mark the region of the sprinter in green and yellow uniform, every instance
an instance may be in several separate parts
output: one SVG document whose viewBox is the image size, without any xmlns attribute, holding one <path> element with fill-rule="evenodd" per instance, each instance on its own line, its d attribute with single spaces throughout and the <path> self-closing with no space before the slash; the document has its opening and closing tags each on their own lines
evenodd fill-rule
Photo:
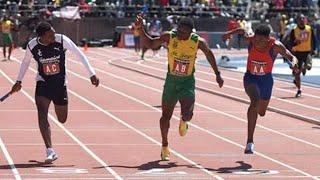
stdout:
<svg viewBox="0 0 320 180">
<path fill-rule="evenodd" d="M 1 21 L 1 27 L 2 35 L 3 49 L 4 61 L 8 60 L 6 59 L 10 60 L 10 58 L 12 50 L 12 46 L 13 40 L 11 34 L 11 29 L 12 29 L 14 25 L 12 21 L 5 15 Z M 8 58 L 6 55 L 6 47 L 9 47 Z"/>
<path fill-rule="evenodd" d="M 182 18 L 178 24 L 178 28 L 163 33 L 160 37 L 152 38 L 146 34 L 142 27 L 142 23 L 143 17 L 139 14 L 136 19 L 136 23 L 140 31 L 140 37 L 141 35 L 143 45 L 148 48 L 153 49 L 159 47 L 164 43 L 168 44 L 168 70 L 163 92 L 162 97 L 162 116 L 160 119 L 160 125 L 162 140 L 161 160 L 170 160 L 170 153 L 168 147 L 168 133 L 170 125 L 170 121 L 176 104 L 179 100 L 181 107 L 181 118 L 179 128 L 179 132 L 180 136 L 184 136 L 187 132 L 188 126 L 187 122 L 192 119 L 195 100 L 195 80 L 194 76 L 195 68 L 195 62 L 198 49 L 202 50 L 210 64 L 216 75 L 216 80 L 221 88 L 223 85 L 224 81 L 221 77 L 220 72 L 216 64 L 215 58 L 212 52 L 206 44 L 203 38 L 193 32 L 194 24 L 192 18 Z"/>
</svg>

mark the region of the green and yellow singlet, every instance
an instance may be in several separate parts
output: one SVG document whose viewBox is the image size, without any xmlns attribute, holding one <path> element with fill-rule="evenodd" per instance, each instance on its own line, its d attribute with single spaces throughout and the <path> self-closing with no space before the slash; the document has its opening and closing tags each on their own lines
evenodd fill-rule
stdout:
<svg viewBox="0 0 320 180">
<path fill-rule="evenodd" d="M 178 40 L 177 34 L 177 30 L 173 30 L 171 31 L 170 32 L 170 41 L 168 45 L 168 73 L 172 75 L 180 76 L 184 77 L 193 75 L 195 71 L 195 66 L 194 68 L 196 57 L 196 56 L 198 49 L 199 39 L 200 37 L 195 33 L 191 33 L 188 40 Z"/>
<path fill-rule="evenodd" d="M 1 24 L 2 32 L 5 33 L 10 33 L 11 31 L 11 26 L 14 24 L 9 20 L 5 20 L 7 21 L 2 21 Z"/>
</svg>

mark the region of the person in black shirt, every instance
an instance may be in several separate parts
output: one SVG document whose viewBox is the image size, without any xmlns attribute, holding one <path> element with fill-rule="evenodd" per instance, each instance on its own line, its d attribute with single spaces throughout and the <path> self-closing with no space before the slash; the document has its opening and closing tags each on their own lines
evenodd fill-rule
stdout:
<svg viewBox="0 0 320 180">
<path fill-rule="evenodd" d="M 35 99 L 38 112 L 38 118 L 39 126 L 43 140 L 47 149 L 47 156 L 44 163 L 50 163 L 58 158 L 52 147 L 50 125 L 48 121 L 48 111 L 51 101 L 54 103 L 56 115 L 60 123 L 66 123 L 68 112 L 68 100 L 66 84 L 67 83 L 66 79 L 65 54 L 66 50 L 69 50 L 77 56 L 90 74 L 90 79 L 92 84 L 97 87 L 99 84 L 99 80 L 95 74 L 94 70 L 89 63 L 88 60 L 78 47 L 67 36 L 60 34 L 56 34 L 52 26 L 46 22 L 41 22 L 36 28 L 37 37 L 30 40 L 27 46 L 25 56 L 22 62 L 19 74 L 16 82 L 12 88 L 11 93 L 18 92 L 21 88 L 23 78 L 30 64 L 32 57 L 36 60 L 38 67 L 38 71 L 36 79 L 37 83 L 36 86 Z"/>
</svg>

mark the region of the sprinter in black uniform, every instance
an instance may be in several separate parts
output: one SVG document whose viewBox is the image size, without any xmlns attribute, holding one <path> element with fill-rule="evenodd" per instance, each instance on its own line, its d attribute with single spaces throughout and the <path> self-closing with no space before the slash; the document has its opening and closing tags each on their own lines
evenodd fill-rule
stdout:
<svg viewBox="0 0 320 180">
<path fill-rule="evenodd" d="M 24 58 L 21 65 L 19 74 L 16 82 L 13 86 L 11 91 L 12 93 L 17 92 L 21 89 L 22 80 L 30 64 L 32 58 L 34 58 L 38 65 L 38 73 L 36 77 L 37 85 L 36 83 L 35 99 L 38 111 L 38 121 L 41 134 L 45 143 L 47 156 L 44 163 L 50 163 L 58 158 L 52 147 L 51 138 L 51 132 L 50 125 L 48 121 L 48 111 L 51 100 L 54 104 L 55 110 L 59 122 L 64 123 L 66 122 L 68 113 L 68 100 L 66 84 L 67 84 L 66 78 L 65 55 L 66 50 L 72 51 L 81 61 L 89 73 L 90 77 L 91 83 L 97 87 L 99 84 L 99 80 L 96 76 L 94 70 L 89 63 L 88 60 L 79 48 L 67 36 L 60 34 L 56 34 L 52 26 L 46 22 L 40 22 L 36 29 L 37 37 L 29 41 Z"/>
</svg>

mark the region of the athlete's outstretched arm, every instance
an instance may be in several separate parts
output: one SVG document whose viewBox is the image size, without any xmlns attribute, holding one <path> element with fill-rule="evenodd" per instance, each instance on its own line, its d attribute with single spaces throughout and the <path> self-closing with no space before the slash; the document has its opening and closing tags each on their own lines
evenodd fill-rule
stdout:
<svg viewBox="0 0 320 180">
<path fill-rule="evenodd" d="M 63 37 L 63 44 L 66 49 L 69 50 L 75 54 L 84 66 L 88 72 L 90 76 L 91 83 L 97 87 L 99 84 L 99 80 L 96 75 L 95 71 L 91 65 L 90 64 L 87 58 L 84 54 L 76 45 L 70 38 L 64 35 L 62 35 Z"/>
<path fill-rule="evenodd" d="M 236 34 L 240 34 L 244 35 L 245 42 L 250 42 L 253 36 L 253 34 L 249 34 L 247 31 L 247 29 L 239 27 L 239 28 L 234 29 L 226 32 L 226 33 L 223 34 L 222 39 L 224 41 L 226 41 L 232 38 L 232 35 Z"/>
<path fill-rule="evenodd" d="M 217 66 L 215 57 L 214 55 L 205 42 L 202 38 L 200 38 L 199 43 L 199 48 L 205 55 L 207 59 L 210 64 L 216 75 L 216 80 L 219 85 L 219 87 L 222 87 L 224 82 L 224 81 L 221 76 L 220 72 Z"/>
<path fill-rule="evenodd" d="M 26 72 L 28 69 L 30 65 L 31 61 L 31 60 L 33 56 L 28 46 L 27 46 L 24 57 L 21 64 L 19 72 L 16 83 L 15 83 L 11 89 L 11 93 L 18 92 L 21 88 L 22 87 L 21 84 Z"/>
<path fill-rule="evenodd" d="M 141 14 L 140 14 L 138 15 L 137 15 L 135 24 L 136 24 L 138 31 L 139 29 L 141 39 L 142 41 L 143 46 L 150 49 L 154 49 L 158 48 L 164 43 L 169 43 L 170 37 L 170 35 L 168 31 L 167 31 L 160 35 L 160 37 L 152 38 L 146 33 L 143 27 L 143 18 Z"/>
<path fill-rule="evenodd" d="M 284 45 L 279 41 L 275 41 L 275 43 L 274 48 L 275 52 L 280 54 L 285 58 L 291 62 L 291 66 L 294 71 L 298 70 L 299 69 L 298 64 L 298 60 Z"/>
</svg>

